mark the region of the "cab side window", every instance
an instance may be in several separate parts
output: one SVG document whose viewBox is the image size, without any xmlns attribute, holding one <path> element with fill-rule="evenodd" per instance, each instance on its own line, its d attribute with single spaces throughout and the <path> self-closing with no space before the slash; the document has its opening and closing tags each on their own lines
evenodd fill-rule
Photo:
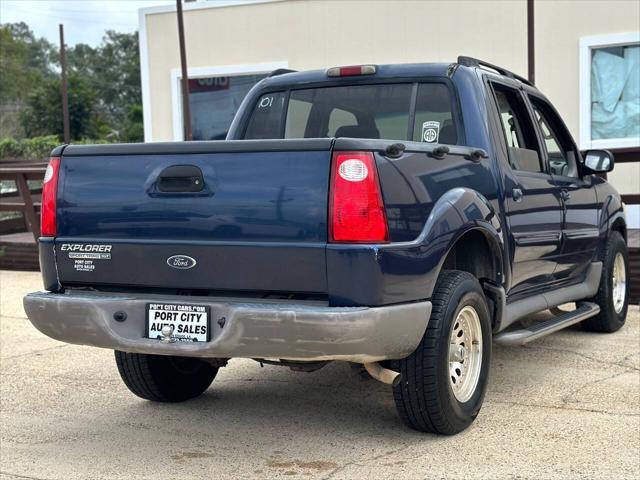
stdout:
<svg viewBox="0 0 640 480">
<path fill-rule="evenodd" d="M 534 127 L 522 96 L 517 90 L 498 84 L 493 84 L 494 91 L 508 153 L 509 160 L 512 170 L 538 173 L 544 171 L 541 161 L 540 150 Z"/>
<path fill-rule="evenodd" d="M 536 120 L 545 145 L 549 165 L 550 173 L 554 175 L 577 177 L 576 158 L 576 153 L 575 148 L 566 131 L 553 111 L 541 100 L 535 97 L 529 96 Z"/>
</svg>

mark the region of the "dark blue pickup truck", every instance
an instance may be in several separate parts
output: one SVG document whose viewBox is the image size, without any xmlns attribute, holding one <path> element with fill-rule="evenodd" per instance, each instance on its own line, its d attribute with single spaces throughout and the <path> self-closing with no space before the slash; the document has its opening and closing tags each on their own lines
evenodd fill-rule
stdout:
<svg viewBox="0 0 640 480">
<path fill-rule="evenodd" d="M 400 417 L 414 429 L 451 435 L 466 428 L 478 414 L 487 385 L 492 342 L 519 345 L 579 322 L 590 331 L 614 332 L 625 323 L 628 299 L 626 225 L 620 195 L 597 174 L 614 168 L 609 151 L 580 152 L 553 106 L 532 84 L 505 69 L 465 56 L 449 64 L 366 65 L 307 72 L 277 71 L 251 89 L 236 115 L 226 141 L 58 147 L 52 154 L 44 182 L 40 258 L 45 291 L 26 295 L 24 303 L 29 319 L 43 333 L 61 341 L 113 349 L 120 374 L 130 391 L 147 400 L 174 402 L 201 395 L 228 360 L 237 356 L 311 372 L 336 359 L 363 365 L 372 377 L 391 385 Z M 520 323 L 532 313 L 551 310 L 545 321 Z"/>
</svg>

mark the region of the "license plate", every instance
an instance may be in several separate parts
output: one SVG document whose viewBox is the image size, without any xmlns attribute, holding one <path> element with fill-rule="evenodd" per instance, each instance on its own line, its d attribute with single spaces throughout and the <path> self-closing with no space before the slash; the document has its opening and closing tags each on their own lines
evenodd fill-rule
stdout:
<svg viewBox="0 0 640 480">
<path fill-rule="evenodd" d="M 195 342 L 207 342 L 210 338 L 210 314 L 209 307 L 201 305 L 178 304 L 150 303 L 146 305 L 147 315 L 146 313 L 147 338 L 163 340 L 162 328 L 170 325 L 173 329 L 171 336 L 172 341 Z"/>
</svg>

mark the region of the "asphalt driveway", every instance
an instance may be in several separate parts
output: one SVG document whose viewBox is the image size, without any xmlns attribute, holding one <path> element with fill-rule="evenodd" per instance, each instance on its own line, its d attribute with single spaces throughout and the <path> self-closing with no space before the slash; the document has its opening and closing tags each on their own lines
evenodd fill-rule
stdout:
<svg viewBox="0 0 640 480">
<path fill-rule="evenodd" d="M 63 344 L 41 335 L 26 319 L 20 298 L 27 292 L 41 288 L 39 274 L 2 271 L 0 279 L 0 478 L 42 479 L 280 478 L 600 478 L 607 479 L 640 478 L 640 310 L 632 306 L 626 327 L 614 335 L 588 334 L 574 327 L 520 348 L 495 347 L 489 389 L 481 415 L 470 429 L 455 437 L 439 437 L 413 432 L 399 423 L 388 387 L 372 380 L 364 381 L 346 364 L 332 364 L 314 373 L 296 373 L 280 367 L 261 366 L 251 360 L 234 360 L 219 373 L 211 388 L 200 398 L 177 405 L 152 404 L 132 396 L 120 380 L 111 351 Z"/>
</svg>

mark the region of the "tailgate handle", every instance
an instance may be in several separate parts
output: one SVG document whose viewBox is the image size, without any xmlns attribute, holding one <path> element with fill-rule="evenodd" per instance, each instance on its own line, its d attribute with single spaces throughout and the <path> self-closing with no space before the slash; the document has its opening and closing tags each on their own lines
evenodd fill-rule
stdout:
<svg viewBox="0 0 640 480">
<path fill-rule="evenodd" d="M 157 191 L 162 192 L 174 193 L 177 192 L 199 192 L 203 190 L 204 186 L 204 181 L 202 173 L 199 167 L 192 165 L 175 165 L 164 169 L 158 177 L 157 184 Z"/>
</svg>

